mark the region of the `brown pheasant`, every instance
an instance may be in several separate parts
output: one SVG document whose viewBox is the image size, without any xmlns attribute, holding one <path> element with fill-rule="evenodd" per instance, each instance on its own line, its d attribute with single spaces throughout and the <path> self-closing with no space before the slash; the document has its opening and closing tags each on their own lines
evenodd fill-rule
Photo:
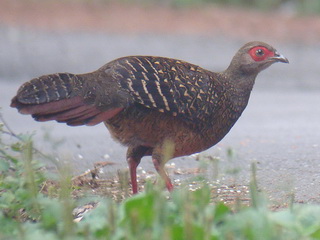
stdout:
<svg viewBox="0 0 320 240">
<path fill-rule="evenodd" d="M 209 71 L 195 65 L 179 60 L 161 57 L 145 56 L 130 56 L 113 60 L 94 72 L 83 74 L 60 73 L 42 76 L 31 80 L 22 85 L 12 100 L 11 107 L 15 107 L 23 114 L 31 114 L 34 119 L 38 121 L 56 120 L 72 126 L 83 125 L 95 125 L 103 121 L 116 140 L 128 147 L 127 156 L 130 171 L 133 193 L 137 193 L 138 189 L 136 174 L 136 169 L 143 156 L 151 155 L 155 168 L 164 180 L 169 191 L 174 188 L 164 168 L 165 162 L 169 160 L 164 151 L 168 142 L 172 144 L 171 158 L 187 155 L 205 150 L 219 142 L 230 130 L 242 113 L 246 106 L 257 74 L 275 62 L 289 63 L 287 59 L 281 55 L 271 46 L 265 43 L 256 41 L 245 44 L 236 54 L 226 70 L 218 73 Z"/>
</svg>

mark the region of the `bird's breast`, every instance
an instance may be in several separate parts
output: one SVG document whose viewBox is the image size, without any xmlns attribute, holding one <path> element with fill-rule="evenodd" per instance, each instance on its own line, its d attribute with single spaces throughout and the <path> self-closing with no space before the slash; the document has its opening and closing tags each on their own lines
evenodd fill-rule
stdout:
<svg viewBox="0 0 320 240">
<path fill-rule="evenodd" d="M 203 126 L 198 125 L 186 122 L 183 119 L 148 109 L 143 110 L 134 108 L 132 109 L 128 109 L 119 114 L 115 117 L 105 122 L 106 125 L 114 139 L 127 146 L 143 146 L 154 147 L 163 144 L 167 139 L 174 143 L 174 157 L 187 155 L 202 151 L 215 144 L 214 136 L 209 139 L 208 140 L 206 132 L 204 135 Z"/>
</svg>

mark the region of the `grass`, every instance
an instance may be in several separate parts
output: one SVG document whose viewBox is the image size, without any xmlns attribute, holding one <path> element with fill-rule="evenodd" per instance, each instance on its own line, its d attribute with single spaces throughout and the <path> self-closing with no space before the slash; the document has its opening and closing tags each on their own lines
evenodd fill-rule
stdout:
<svg viewBox="0 0 320 240">
<path fill-rule="evenodd" d="M 163 5 L 167 5 L 173 7 L 199 7 L 209 5 L 215 5 L 236 7 L 256 9 L 262 11 L 272 11 L 277 10 L 283 8 L 289 9 L 295 13 L 304 14 L 320 14 L 320 0 L 167 0 L 163 1 L 153 0 L 120 0 L 125 3 L 148 5 L 149 4 Z M 114 0 L 96 0 L 94 1 L 109 2 Z"/>
<path fill-rule="evenodd" d="M 166 6 L 176 8 L 186 8 L 214 6 L 239 7 L 237 8 L 255 9 L 259 11 L 267 11 L 271 12 L 275 11 L 280 10 L 288 11 L 292 13 L 306 15 L 320 15 L 320 0 L 160 0 L 162 1 L 156 0 L 80 0 L 86 4 L 107 4 L 111 2 L 129 4 L 136 5 L 157 7 L 158 6 Z M 72 2 L 79 2 L 79 0 L 67 0 L 67 1 Z M 38 0 L 22 0 L 25 1 L 40 1 Z"/>
<path fill-rule="evenodd" d="M 230 206 L 218 201 L 212 201 L 212 190 L 207 184 L 194 191 L 183 188 L 178 189 L 169 195 L 158 186 L 148 183 L 144 192 L 119 202 L 106 197 L 88 197 L 74 198 L 71 193 L 75 190 L 68 170 L 60 170 L 57 177 L 59 183 L 50 191 L 43 191 L 44 187 L 49 180 L 44 169 L 36 159 L 44 157 L 34 149 L 32 137 L 24 135 L 16 135 L 6 129 L 1 124 L 0 131 L 0 239 L 36 240 L 41 239 L 51 240 L 60 239 L 108 239 L 113 240 L 137 239 L 141 240 L 146 239 L 203 240 L 230 239 L 273 239 L 320 239 L 320 206 L 314 205 L 301 205 L 291 204 L 289 207 L 276 212 L 269 209 L 266 200 L 258 189 L 258 185 L 255 176 L 255 164 L 252 165 L 252 176 L 250 186 L 251 206 L 244 206 L 240 203 Z M 80 222 L 74 222 L 73 208 L 91 201 L 98 202 L 97 207 L 86 214 Z"/>
</svg>

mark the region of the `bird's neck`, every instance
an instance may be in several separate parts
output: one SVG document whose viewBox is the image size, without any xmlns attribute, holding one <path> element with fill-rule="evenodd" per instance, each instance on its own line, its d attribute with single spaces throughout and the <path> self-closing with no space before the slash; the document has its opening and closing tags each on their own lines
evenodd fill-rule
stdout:
<svg viewBox="0 0 320 240">
<path fill-rule="evenodd" d="M 228 69 L 220 74 L 224 85 L 229 85 L 228 90 L 229 89 L 236 94 L 243 95 L 250 95 L 252 89 L 254 85 L 257 74 L 250 74 L 244 73 L 240 71 L 229 71 L 229 69 Z"/>
<path fill-rule="evenodd" d="M 243 64 L 239 59 L 237 56 L 235 56 L 228 67 L 222 74 L 225 78 L 228 83 L 229 84 L 235 88 L 235 91 L 237 91 L 250 94 L 251 91 L 255 82 L 256 77 L 260 70 L 253 71 L 249 68 L 248 67 L 244 68 L 242 64 Z"/>
</svg>

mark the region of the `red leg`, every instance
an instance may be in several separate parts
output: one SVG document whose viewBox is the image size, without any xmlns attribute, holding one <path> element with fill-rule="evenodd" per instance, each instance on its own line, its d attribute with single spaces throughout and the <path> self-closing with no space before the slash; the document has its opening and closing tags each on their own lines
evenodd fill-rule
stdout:
<svg viewBox="0 0 320 240">
<path fill-rule="evenodd" d="M 166 186 L 169 192 L 170 190 L 170 193 L 173 189 L 174 188 L 169 177 L 168 176 L 164 168 L 164 166 L 159 159 L 159 158 L 153 156 L 152 160 L 155 168 L 159 174 L 165 182 Z"/>
<path fill-rule="evenodd" d="M 136 147 L 129 147 L 127 151 L 127 160 L 129 167 L 131 181 L 133 194 L 139 193 L 138 192 L 138 187 L 136 170 L 139 164 L 140 164 L 141 158 L 147 154 L 149 150 L 150 152 L 150 148 L 142 146 L 138 146 Z"/>
<path fill-rule="evenodd" d="M 141 159 L 135 159 L 132 157 L 128 157 L 127 159 L 129 167 L 130 174 L 132 187 L 133 194 L 136 194 L 138 191 L 138 186 L 137 181 L 136 170 L 139 164 Z"/>
</svg>

